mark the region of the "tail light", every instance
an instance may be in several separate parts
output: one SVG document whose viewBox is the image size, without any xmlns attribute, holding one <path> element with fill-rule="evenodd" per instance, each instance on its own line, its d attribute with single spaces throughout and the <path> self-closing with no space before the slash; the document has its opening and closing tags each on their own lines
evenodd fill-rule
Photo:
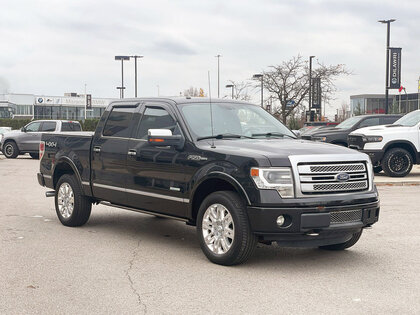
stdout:
<svg viewBox="0 0 420 315">
<path fill-rule="evenodd" d="M 41 141 L 39 147 L 39 155 L 40 161 L 44 155 L 45 151 L 45 142 L 43 141 Z"/>
</svg>

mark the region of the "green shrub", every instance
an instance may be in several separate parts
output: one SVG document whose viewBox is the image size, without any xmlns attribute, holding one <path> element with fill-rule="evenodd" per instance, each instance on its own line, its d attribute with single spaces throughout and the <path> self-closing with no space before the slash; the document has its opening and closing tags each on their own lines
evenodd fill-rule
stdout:
<svg viewBox="0 0 420 315">
<path fill-rule="evenodd" d="M 20 129 L 31 121 L 31 119 L 0 119 L 0 127 L 11 127 L 12 129 L 13 130 Z"/>
</svg>

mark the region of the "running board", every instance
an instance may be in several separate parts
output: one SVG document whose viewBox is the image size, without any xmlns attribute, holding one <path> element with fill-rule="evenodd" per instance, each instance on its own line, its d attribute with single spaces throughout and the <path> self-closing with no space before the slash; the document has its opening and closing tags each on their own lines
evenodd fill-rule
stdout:
<svg viewBox="0 0 420 315">
<path fill-rule="evenodd" d="M 47 191 L 46 193 L 45 191 L 45 196 L 48 197 L 54 197 L 55 195 L 55 191 Z"/>
<path fill-rule="evenodd" d="M 185 218 L 181 218 L 169 215 L 153 212 L 145 210 L 138 209 L 125 206 L 117 205 L 110 202 L 105 201 L 101 201 L 100 204 L 107 206 L 120 208 L 123 209 L 141 213 L 151 215 L 157 216 L 165 218 L 172 219 L 184 222 L 188 222 L 189 220 Z"/>
</svg>

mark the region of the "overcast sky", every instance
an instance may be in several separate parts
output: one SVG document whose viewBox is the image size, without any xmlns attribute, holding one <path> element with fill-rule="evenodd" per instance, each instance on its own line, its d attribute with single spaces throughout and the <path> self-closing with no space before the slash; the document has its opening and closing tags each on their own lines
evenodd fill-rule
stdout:
<svg viewBox="0 0 420 315">
<path fill-rule="evenodd" d="M 402 81 L 408 92 L 417 92 L 417 81 L 420 74 L 420 1 L 350 0 L 321 1 L 275 0 L 202 1 L 198 0 L 148 1 L 95 1 L 91 0 L 49 1 L 20 0 L 4 2 L 0 15 L 0 92 L 29 93 L 59 96 L 66 92 L 83 93 L 85 84 L 89 93 L 96 97 L 119 97 L 116 86 L 120 85 L 121 67 L 113 56 L 136 54 L 144 55 L 139 64 L 139 96 L 157 96 L 159 84 L 161 95 L 175 95 L 191 86 L 201 87 L 208 93 L 207 71 L 211 74 L 212 97 L 217 96 L 217 54 L 221 54 L 221 96 L 230 93 L 224 87 L 228 80 L 240 81 L 249 79 L 254 74 L 299 54 L 306 58 L 310 55 L 327 64 L 344 63 L 355 75 L 337 80 L 337 98 L 326 110 L 331 114 L 344 101 L 349 102 L 349 95 L 367 93 L 384 93 L 386 26 L 376 21 L 380 19 L 396 18 L 391 29 L 391 46 L 402 47 Z M 126 96 L 134 96 L 134 61 L 129 61 L 125 67 Z M 258 102 L 259 91 L 255 90 L 254 102 Z"/>
</svg>

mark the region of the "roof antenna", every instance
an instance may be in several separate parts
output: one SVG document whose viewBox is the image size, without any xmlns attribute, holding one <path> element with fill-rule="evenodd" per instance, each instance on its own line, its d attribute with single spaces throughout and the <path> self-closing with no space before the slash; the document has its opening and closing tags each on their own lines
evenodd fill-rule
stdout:
<svg viewBox="0 0 420 315">
<path fill-rule="evenodd" d="M 211 93 L 210 75 L 210 71 L 208 71 L 208 75 L 209 93 L 210 110 L 211 126 L 211 131 L 212 141 L 211 148 L 216 148 L 214 144 L 214 137 L 213 139 L 214 133 L 213 116 L 212 106 Z"/>
</svg>

